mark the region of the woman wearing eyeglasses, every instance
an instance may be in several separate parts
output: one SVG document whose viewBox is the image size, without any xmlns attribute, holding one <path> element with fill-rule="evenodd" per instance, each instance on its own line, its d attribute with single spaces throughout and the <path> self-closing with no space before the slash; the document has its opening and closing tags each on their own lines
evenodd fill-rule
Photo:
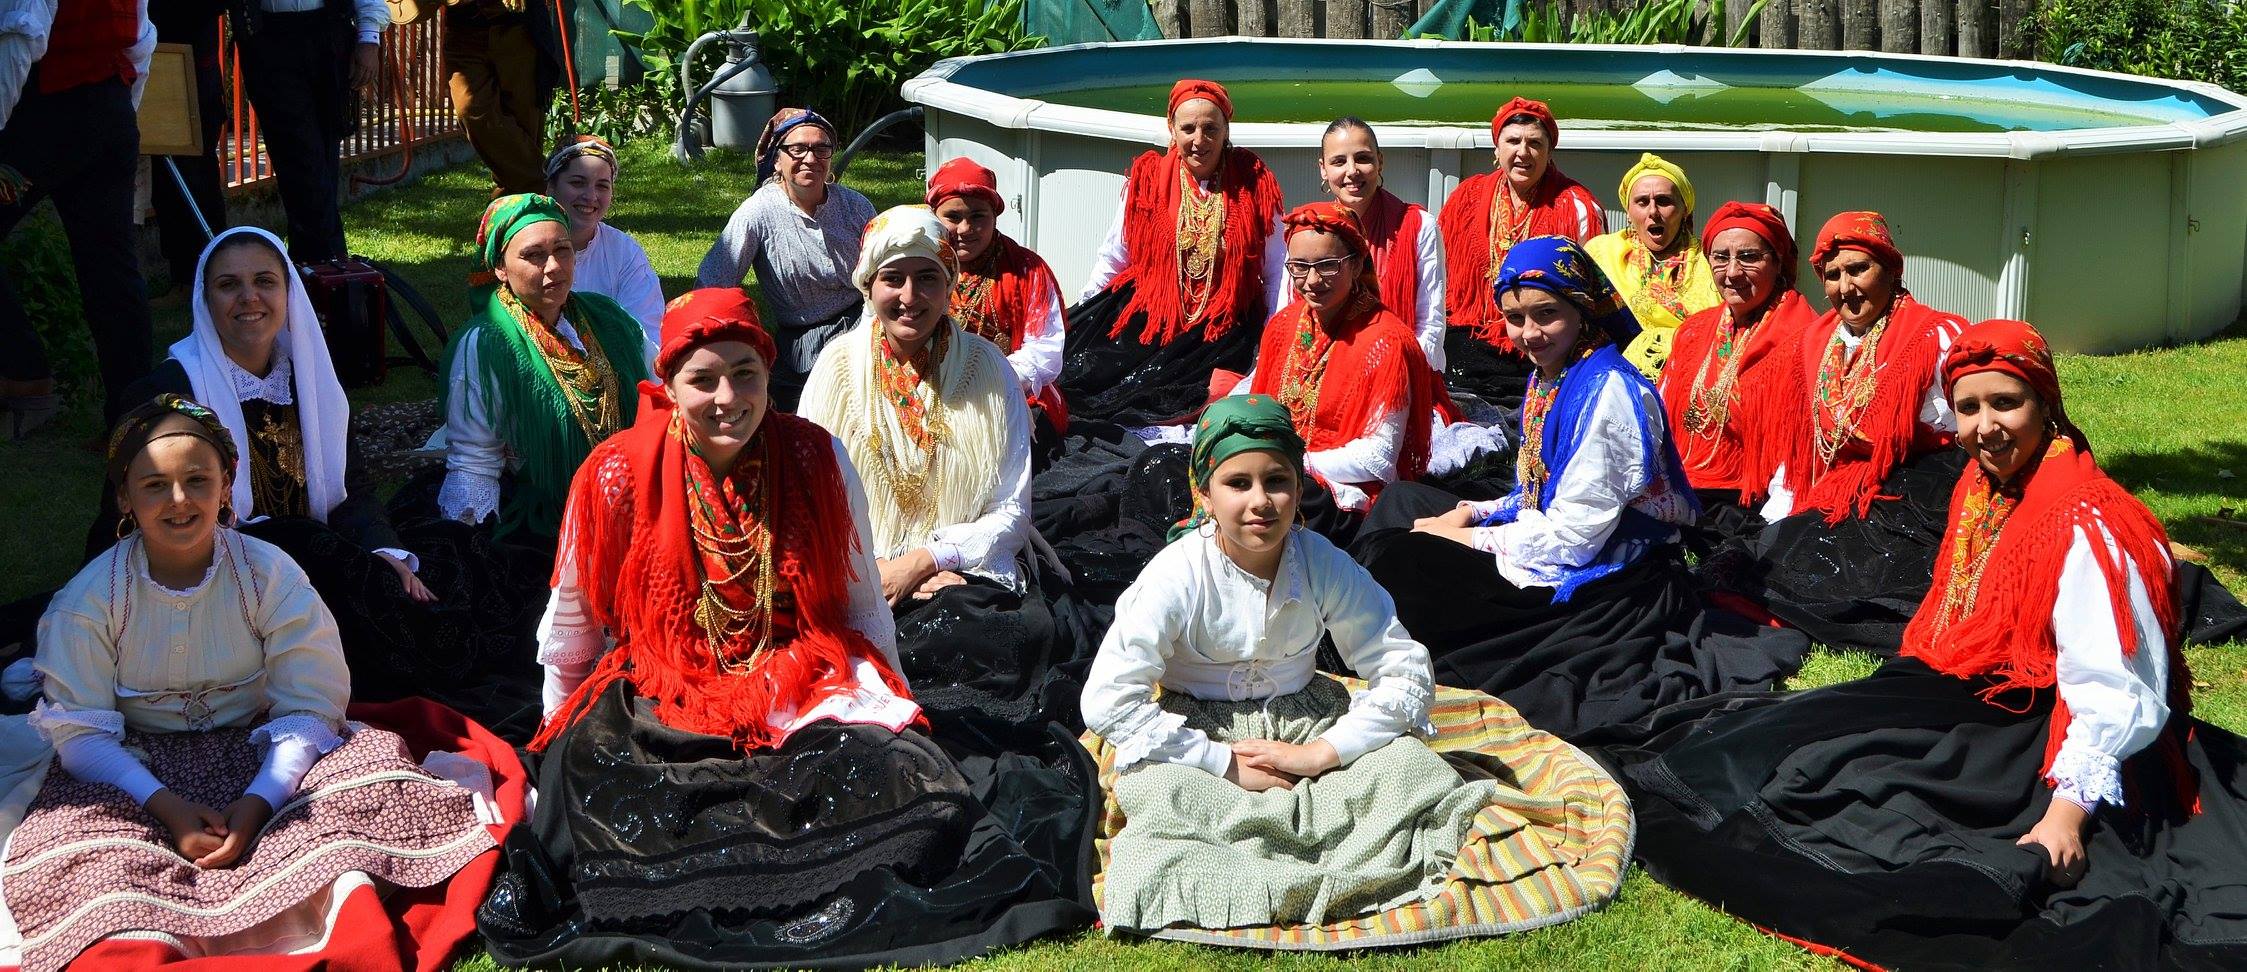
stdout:
<svg viewBox="0 0 2247 972">
<path fill-rule="evenodd" d="M 1341 202 L 1322 202 L 1299 207 L 1284 218 L 1287 256 L 1282 268 L 1295 299 L 1266 324 L 1259 348 L 1257 369 L 1237 390 L 1271 396 L 1285 405 L 1307 447 L 1304 468 L 1328 493 L 1350 529 L 1387 483 L 1417 478 L 1425 472 L 1438 382 L 1411 327 L 1383 305 L 1372 248 L 1353 213 Z M 1319 521 L 1316 497 L 1306 497 L 1305 514 L 1318 529 Z"/>
<path fill-rule="evenodd" d="M 699 266 L 697 288 L 740 287 L 753 266 L 769 321 L 774 322 L 779 358 L 771 369 L 771 397 L 776 408 L 793 412 L 812 363 L 828 341 L 857 323 L 863 297 L 851 278 L 865 226 L 875 216 L 875 206 L 861 194 L 834 182 L 832 159 L 841 142 L 831 122 L 807 108 L 780 110 L 770 121 L 758 144 L 758 189 L 741 204 Z"/>
</svg>

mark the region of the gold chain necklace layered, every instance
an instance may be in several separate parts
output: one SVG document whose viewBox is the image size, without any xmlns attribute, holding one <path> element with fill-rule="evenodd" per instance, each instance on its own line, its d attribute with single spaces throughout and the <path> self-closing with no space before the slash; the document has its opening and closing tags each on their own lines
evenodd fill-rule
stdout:
<svg viewBox="0 0 2247 972">
<path fill-rule="evenodd" d="M 1854 355 L 1849 355 L 1845 339 L 1846 325 L 1837 327 L 1823 354 L 1817 377 L 1817 402 L 1816 442 L 1821 469 L 1831 468 L 1834 458 L 1857 433 L 1857 423 L 1876 392 L 1878 374 L 1877 349 L 1890 318 L 1885 315 L 1867 331 Z"/>
<path fill-rule="evenodd" d="M 765 506 L 774 489 L 774 464 L 746 450 L 729 478 L 742 493 L 728 523 L 716 507 L 726 499 L 719 485 L 696 475 L 696 463 L 688 462 L 685 487 L 692 503 L 690 525 L 703 578 L 693 615 L 696 624 L 704 630 L 714 663 L 724 673 L 736 675 L 751 673 L 772 652 L 778 584 L 771 525 Z M 754 604 L 748 608 L 735 607 L 721 592 L 752 572 Z M 745 636 L 751 648 L 746 658 L 727 651 L 728 647 Z M 673 434 L 683 437 L 677 415 L 673 414 Z M 713 563 L 725 572 L 711 577 Z"/>
<path fill-rule="evenodd" d="M 1683 416 L 1685 429 L 1690 433 L 1705 438 L 1715 438 L 1725 426 L 1735 394 L 1741 360 L 1746 355 L 1736 352 L 1735 343 L 1744 343 L 1739 328 L 1735 327 L 1731 310 L 1727 307 L 1722 313 L 1718 327 L 1719 339 L 1703 359 L 1690 386 L 1688 404 Z M 1722 361 L 1714 382 L 1709 378 L 1712 364 Z"/>
<path fill-rule="evenodd" d="M 1216 289 L 1214 277 L 1221 249 L 1226 207 L 1221 185 L 1215 190 L 1204 194 L 1182 163 L 1179 167 L 1179 197 L 1176 230 L 1176 249 L 1187 324 L 1197 324 L 1207 312 Z"/>
<path fill-rule="evenodd" d="M 1489 221 L 1487 279 L 1494 281 L 1499 277 L 1504 255 L 1528 236 L 1528 227 L 1535 208 L 1523 203 L 1517 216 L 1514 195 L 1510 186 L 1499 176 L 1500 184 L 1495 187 Z"/>
<path fill-rule="evenodd" d="M 1302 304 L 1295 331 L 1282 372 L 1282 380 L 1277 397 L 1288 410 L 1299 432 L 1307 433 L 1315 415 L 1320 389 L 1334 343 L 1318 324 L 1315 311 L 1306 303 Z"/>
<path fill-rule="evenodd" d="M 964 330 L 991 341 L 1009 353 L 1013 353 L 1011 329 L 1006 322 L 999 319 L 994 295 L 999 246 L 995 240 L 974 267 L 962 267 L 955 283 L 950 302 L 950 315 Z"/>
<path fill-rule="evenodd" d="M 1980 581 L 2003 528 L 2019 502 L 1998 489 L 1993 482 L 1992 488 L 1973 492 L 1962 503 L 1960 525 L 1951 540 L 1950 569 L 1943 598 L 1938 610 L 1933 635 L 1939 639 L 1952 622 L 1963 618 L 1974 610 L 1977 601 Z"/>
<path fill-rule="evenodd" d="M 906 468 L 889 438 L 886 422 L 869 422 L 875 452 L 905 523 L 918 524 L 933 511 L 941 491 L 937 458 L 940 447 L 950 439 L 951 432 L 936 374 L 949 349 L 949 328 L 940 327 L 927 348 L 926 363 L 918 368 L 893 356 L 879 326 L 872 328 L 877 389 L 896 416 L 910 445 L 920 450 L 917 468 Z M 924 404 L 916 390 L 925 382 L 931 391 Z"/>
<path fill-rule="evenodd" d="M 577 330 L 586 350 L 580 356 L 532 314 L 508 288 L 502 285 L 497 292 L 502 305 L 531 339 L 553 377 L 563 387 L 565 404 L 590 445 L 597 445 L 622 428 L 622 387 L 590 321 Z"/>
</svg>

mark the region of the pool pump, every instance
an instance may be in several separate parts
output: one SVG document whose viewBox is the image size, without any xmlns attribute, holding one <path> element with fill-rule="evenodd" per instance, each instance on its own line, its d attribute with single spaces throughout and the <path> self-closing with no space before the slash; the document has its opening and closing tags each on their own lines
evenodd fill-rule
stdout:
<svg viewBox="0 0 2247 972">
<path fill-rule="evenodd" d="M 762 130 L 777 109 L 778 86 L 774 76 L 761 59 L 757 45 L 759 38 L 746 13 L 740 25 L 730 30 L 711 31 L 694 40 L 680 60 L 681 90 L 690 92 L 679 116 L 673 156 L 683 162 L 701 157 L 705 143 L 746 154 L 753 152 Z M 723 66 L 698 88 L 690 76 L 697 57 L 709 43 L 725 42 L 728 53 Z M 706 100 L 710 102 L 707 122 L 697 117 L 698 107 Z"/>
</svg>

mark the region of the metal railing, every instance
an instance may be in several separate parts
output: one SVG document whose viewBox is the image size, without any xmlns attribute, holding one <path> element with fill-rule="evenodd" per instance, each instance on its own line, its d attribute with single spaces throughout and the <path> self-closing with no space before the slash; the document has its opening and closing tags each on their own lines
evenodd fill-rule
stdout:
<svg viewBox="0 0 2247 972">
<path fill-rule="evenodd" d="M 388 183 L 403 175 L 415 147 L 463 136 L 450 102 L 447 76 L 441 63 L 441 17 L 415 24 L 391 26 L 383 34 L 379 78 L 371 97 L 359 98 L 357 131 L 345 139 L 340 152 L 347 163 L 402 155 L 396 175 L 354 176 L 354 182 Z M 217 154 L 222 177 L 229 189 L 253 185 L 274 177 L 270 161 L 263 149 L 258 118 L 243 84 L 240 51 L 233 43 L 222 16 L 219 49 L 224 101 L 230 114 L 218 137 Z"/>
</svg>

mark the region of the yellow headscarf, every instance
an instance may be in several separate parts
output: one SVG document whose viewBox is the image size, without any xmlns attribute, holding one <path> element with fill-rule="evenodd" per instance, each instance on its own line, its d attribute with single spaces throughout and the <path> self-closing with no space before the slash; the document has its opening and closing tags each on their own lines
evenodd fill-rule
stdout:
<svg viewBox="0 0 2247 972">
<path fill-rule="evenodd" d="M 1676 188 L 1687 214 L 1694 213 L 1696 197 L 1693 186 L 1682 168 L 1652 153 L 1643 153 L 1640 159 L 1623 174 L 1618 192 L 1621 205 L 1627 210 L 1629 206 L 1632 187 L 1639 178 L 1650 174 L 1660 175 L 1670 180 Z"/>
</svg>

